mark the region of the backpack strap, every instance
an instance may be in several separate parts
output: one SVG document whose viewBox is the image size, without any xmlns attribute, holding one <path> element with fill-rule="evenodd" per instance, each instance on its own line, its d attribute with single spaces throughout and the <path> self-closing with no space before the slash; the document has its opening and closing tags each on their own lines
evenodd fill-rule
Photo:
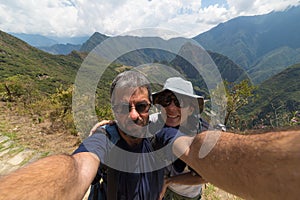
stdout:
<svg viewBox="0 0 300 200">
<path fill-rule="evenodd" d="M 116 170 L 111 168 L 103 163 L 101 163 L 98 170 L 95 178 L 92 183 L 91 188 L 90 194 L 89 195 L 88 200 L 117 200 L 118 183 L 119 175 L 119 171 Z M 100 132 L 106 135 L 110 141 L 114 144 L 115 144 L 120 140 L 120 136 L 116 125 L 105 125 L 98 128 L 97 127 L 97 132 Z M 102 177 L 102 181 L 100 185 L 100 182 L 100 181 Z"/>
<path fill-rule="evenodd" d="M 105 125 L 101 128 L 105 129 L 106 135 L 108 136 L 110 141 L 114 144 L 115 144 L 120 140 L 120 136 L 116 125 Z"/>
<path fill-rule="evenodd" d="M 106 166 L 107 180 L 107 193 L 106 191 L 107 199 L 110 200 L 117 200 L 118 186 L 119 185 L 118 183 L 120 172 L 108 166 Z M 120 140 L 120 136 L 116 125 L 106 125 L 102 128 L 104 128 L 109 139 L 113 144 L 115 144 Z"/>
<path fill-rule="evenodd" d="M 118 183 L 120 172 L 112 168 L 108 167 L 107 172 L 107 199 L 110 200 L 117 200 L 118 189 L 119 183 Z"/>
</svg>

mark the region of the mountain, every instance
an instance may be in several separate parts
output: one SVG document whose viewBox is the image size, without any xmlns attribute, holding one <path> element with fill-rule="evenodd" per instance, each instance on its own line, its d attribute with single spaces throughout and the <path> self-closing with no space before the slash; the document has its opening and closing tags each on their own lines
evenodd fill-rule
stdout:
<svg viewBox="0 0 300 200">
<path fill-rule="evenodd" d="M 174 66 L 180 72 L 187 75 L 187 77 L 191 78 L 195 78 L 194 75 L 198 74 L 193 67 L 187 62 L 183 59 L 174 54 L 170 52 L 165 51 L 161 49 L 156 49 L 146 48 L 144 49 L 140 49 L 126 53 L 117 59 L 121 63 L 125 65 L 132 66 L 138 66 L 147 63 L 159 62 L 165 64 Z M 220 72 L 223 79 L 232 82 L 238 82 L 245 79 L 249 79 L 249 77 L 243 68 L 240 67 L 227 57 L 215 52 L 207 51 L 213 60 L 216 64 Z M 173 38 L 169 40 L 165 40 L 161 38 L 157 37 L 147 37 L 125 36 L 118 36 L 118 38 L 112 38 L 113 41 L 117 41 L 119 38 L 121 41 L 125 41 L 129 44 L 133 44 L 139 46 L 151 46 L 152 44 L 156 44 L 162 47 L 169 43 L 170 44 L 180 44 L 183 40 L 188 41 L 183 38 Z M 108 37 L 99 33 L 94 33 L 91 37 L 84 45 L 80 50 L 81 51 L 84 49 L 89 52 L 106 39 L 109 38 Z M 123 49 L 125 48 L 121 46 L 117 46 L 114 48 Z M 205 86 L 201 83 L 198 87 L 202 88 Z M 119 45 L 118 41 L 114 44 Z M 180 49 L 184 49 L 183 45 Z M 198 80 L 198 82 L 202 82 L 203 81 Z M 184 53 L 187 55 L 190 53 Z"/>
<path fill-rule="evenodd" d="M 276 121 L 282 121 L 286 120 L 286 122 L 291 119 L 292 113 L 300 110 L 300 83 L 299 79 L 300 75 L 300 62 L 287 68 L 283 71 L 273 76 L 267 80 L 260 84 L 260 85 L 255 92 L 258 97 L 255 101 L 249 104 L 243 108 L 241 112 L 247 117 L 252 116 L 254 119 L 252 123 L 255 125 L 262 122 L 267 125 L 270 125 Z"/>
<path fill-rule="evenodd" d="M 67 55 L 54 55 L 47 53 L 29 45 L 25 42 L 7 33 L 0 31 L 0 82 L 17 74 L 29 76 L 36 81 L 38 89 L 44 92 L 49 93 L 55 92 L 55 89 L 61 85 L 68 86 L 74 82 L 76 74 L 87 54 L 82 52 L 74 51 Z M 280 119 L 291 119 L 288 117 L 284 117 L 282 113 L 293 112 L 300 110 L 300 91 L 299 93 L 300 84 L 299 80 L 300 74 L 300 64 L 295 64 L 258 85 L 258 88 L 254 91 L 259 97 L 247 106 L 241 111 L 247 120 L 251 120 L 254 125 L 262 120 L 269 120 L 269 124 L 274 122 L 270 121 L 275 117 L 281 116 Z M 132 60 L 137 59 L 136 64 L 145 64 L 144 61 L 149 59 L 152 62 L 159 62 L 168 66 L 172 66 L 184 75 L 188 76 L 196 87 L 195 90 L 197 94 L 207 94 L 205 90 L 205 83 L 195 75 L 196 73 L 187 61 L 173 54 L 168 54 L 163 51 L 155 51 L 150 48 L 143 51 L 131 52 L 118 60 L 132 64 Z M 207 51 L 216 64 L 221 74 L 222 78 L 232 82 L 237 82 L 248 78 L 247 73 L 242 68 L 227 57 L 218 53 Z M 108 102 L 109 84 L 115 75 L 127 67 L 121 64 L 114 64 L 113 68 L 109 67 L 106 71 L 97 90 L 97 94 L 101 96 L 103 105 Z M 270 63 L 277 58 L 277 53 L 282 51 L 288 54 L 297 53 L 291 48 L 287 47 L 285 48 L 280 48 L 268 54 L 269 57 L 265 57 L 264 63 Z M 160 38 L 151 38 L 148 42 L 152 44 L 157 42 L 166 43 L 168 42 Z M 128 42 L 132 42 L 132 40 L 144 40 L 145 38 L 132 37 L 126 36 L 130 38 Z M 162 75 L 162 71 L 157 71 L 158 75 Z M 185 50 L 184 45 L 180 50 L 181 52 Z M 180 41 L 180 38 L 175 38 L 174 41 Z M 188 55 L 193 53 L 186 52 L 183 54 Z M 160 59 L 155 61 L 153 58 Z M 121 46 L 116 47 L 121 49 Z"/>
<path fill-rule="evenodd" d="M 238 17 L 221 24 L 204 33 L 200 34 L 193 38 L 195 40 L 201 44 L 205 49 L 220 53 L 227 56 L 247 71 L 255 83 L 258 84 L 270 77 L 274 74 L 284 69 L 292 64 L 299 62 L 299 59 L 295 59 L 295 56 L 299 58 L 300 38 L 300 5 L 281 12 L 272 12 L 266 15 Z M 272 73 L 269 73 L 270 69 L 266 70 L 267 69 L 260 70 L 260 67 L 266 63 L 266 56 L 270 58 L 270 54 L 280 56 L 281 60 L 273 61 L 272 65 L 264 68 L 276 68 L 276 72 Z M 288 48 L 295 53 L 288 54 L 281 48 Z"/>
<path fill-rule="evenodd" d="M 39 96 L 44 95 L 50 98 L 49 94 L 57 93 L 57 89 L 63 87 L 63 89 L 69 88 L 70 84 L 74 84 L 75 79 L 84 59 L 87 57 L 87 54 L 82 52 L 74 51 L 67 55 L 53 55 L 31 46 L 25 42 L 7 33 L 0 31 L 0 100 L 4 89 L 5 91 L 3 81 L 8 81 L 8 78 L 17 78 L 17 79 L 13 79 L 15 84 L 18 81 L 26 83 L 27 79 L 33 82 L 32 86 L 34 90 L 39 91 L 39 94 L 33 94 Z M 115 65 L 113 62 L 103 73 L 97 89 L 97 102 L 100 107 L 109 108 L 107 104 L 109 103 L 109 92 L 110 84 L 114 77 L 120 72 L 124 70 L 124 66 Z M 22 80 L 18 79 L 21 76 Z"/>
<path fill-rule="evenodd" d="M 55 44 L 51 46 L 39 47 L 36 48 L 40 48 L 38 49 L 42 50 L 49 53 L 57 55 L 59 54 L 66 55 L 70 53 L 75 50 L 76 51 L 80 51 L 78 50 L 82 47 L 81 46 L 79 43 L 78 45 L 72 44 L 66 43 L 68 44 Z"/>
<path fill-rule="evenodd" d="M 89 37 L 90 36 L 74 37 L 67 37 L 49 36 L 45 36 L 38 34 L 34 34 L 16 33 L 8 33 L 24 41 L 30 45 L 36 47 L 49 47 L 58 44 L 65 44 L 80 45 L 84 43 Z"/>
<path fill-rule="evenodd" d="M 105 35 L 98 32 L 95 32 L 87 41 L 83 43 L 80 49 L 81 52 L 89 52 L 93 50 L 96 46 L 106 39 L 109 38 L 109 37 Z"/>
<path fill-rule="evenodd" d="M 217 66 L 220 72 L 223 79 L 229 82 L 239 82 L 246 79 L 250 79 L 249 76 L 245 70 L 234 62 L 229 58 L 228 57 L 218 53 L 214 52 L 208 51 L 209 54 Z"/>
<path fill-rule="evenodd" d="M 260 83 L 285 69 L 287 67 L 285 66 L 290 66 L 296 63 L 300 63 L 300 48 L 296 49 L 291 48 L 286 46 L 284 46 L 269 52 L 256 64 L 250 69 L 248 71 L 249 76 L 251 76 L 254 83 Z"/>
<path fill-rule="evenodd" d="M 225 56 L 244 69 L 245 69 L 254 84 L 259 84 L 293 64 L 300 62 L 300 6 L 296 7 L 292 7 L 282 12 L 272 12 L 268 14 L 256 16 L 248 16 L 238 17 L 220 24 L 212 29 L 193 38 L 196 41 L 200 43 L 203 47 L 211 52 L 216 52 Z M 88 39 L 86 37 L 70 38 L 47 38 L 37 35 L 30 35 L 20 34 L 19 37 L 22 36 L 24 41 L 45 51 L 54 54 L 67 54 L 74 50 L 78 50 L 82 52 L 89 52 L 93 49 L 100 43 L 110 37 L 100 33 L 96 32 Z M 135 65 L 144 61 L 150 62 L 163 60 L 164 55 L 157 51 L 151 58 L 145 54 L 154 53 L 146 49 L 147 52 L 138 50 L 135 54 L 131 54 L 131 58 L 127 57 L 128 61 L 130 60 L 131 64 Z M 57 44 L 63 41 L 73 41 L 68 44 Z M 77 42 L 81 41 L 82 45 L 74 43 L 76 38 Z"/>
<path fill-rule="evenodd" d="M 81 64 L 83 57 L 77 52 L 72 53 L 67 56 L 59 55 L 52 55 L 38 49 L 29 45 L 25 42 L 11 35 L 4 32 L 0 31 L 0 79 L 1 81 L 7 78 L 18 74 L 23 75 L 27 75 L 34 79 L 38 84 L 41 91 L 48 92 L 55 91 L 55 88 L 59 87 L 59 85 L 68 85 L 74 82 L 75 76 Z"/>
<path fill-rule="evenodd" d="M 88 40 L 90 36 L 82 36 L 70 37 L 66 37 L 52 36 L 48 36 L 48 38 L 52 39 L 58 42 L 56 43 L 59 44 L 67 44 L 80 45 L 87 41 Z"/>
<path fill-rule="evenodd" d="M 182 74 L 185 74 L 193 84 L 196 87 L 195 92 L 200 95 L 202 95 L 206 97 L 210 95 L 207 88 L 207 84 L 211 85 L 215 84 L 215 77 L 206 77 L 205 81 L 201 74 L 199 75 L 198 71 L 188 62 L 184 59 L 183 60 L 180 56 L 176 56 L 176 58 L 172 60 L 170 64 L 177 70 Z M 208 51 L 209 56 L 210 56 L 216 65 L 221 76 L 223 80 L 225 80 L 229 82 L 235 82 L 237 83 L 243 80 L 251 80 L 245 71 L 245 70 L 236 64 L 226 56 L 213 52 Z M 186 52 L 183 54 L 192 54 L 192 52 Z M 215 75 L 214 72 L 213 75 Z"/>
<path fill-rule="evenodd" d="M 178 73 L 186 77 L 193 83 L 195 91 L 198 94 L 207 97 L 209 96 L 207 85 L 211 86 L 215 84 L 215 77 L 205 77 L 205 81 L 203 78 L 192 64 L 181 56 L 184 55 L 188 57 L 191 55 L 202 56 L 204 60 L 208 58 L 197 51 L 195 53 L 193 47 L 189 47 L 190 44 L 188 39 L 182 38 L 174 38 L 167 40 L 157 37 L 148 37 L 126 36 L 119 36 L 117 37 L 112 37 L 108 42 L 113 44 L 113 48 L 119 50 L 118 53 L 125 51 L 129 47 L 148 47 L 146 48 L 136 48 L 136 49 L 123 54 L 116 58 L 116 62 L 122 65 L 135 67 L 149 63 L 157 63 L 174 68 Z M 236 64 L 226 56 L 213 52 L 208 52 L 209 55 L 215 63 L 222 78 L 230 82 L 239 82 L 246 79 L 250 80 L 250 79 L 245 70 Z M 104 38 L 102 34 L 96 33 L 85 43 L 87 50 L 92 50 L 103 41 Z M 159 77 L 170 76 L 168 72 L 159 71 L 162 73 L 155 75 Z M 176 51 L 171 52 L 163 49 L 167 46 Z M 111 56 L 110 50 L 107 51 L 108 55 Z M 191 56 L 193 60 L 198 58 Z M 152 74 L 156 72 L 148 72 Z M 99 50 L 96 49 L 94 53 Z M 105 47 L 108 49 L 111 47 Z M 157 47 L 159 48 L 152 48 Z"/>
<path fill-rule="evenodd" d="M 8 33 L 24 41 L 30 45 L 35 47 L 42 46 L 51 46 L 58 43 L 56 40 L 52 39 L 49 38 L 38 34 L 33 34 L 15 33 Z"/>
<path fill-rule="evenodd" d="M 24 41 L 30 45 L 35 47 L 46 52 L 57 55 L 59 54 L 66 55 L 70 53 L 75 50 L 78 51 L 81 47 L 82 44 L 88 40 L 89 36 L 77 37 L 68 37 L 48 36 L 48 37 L 37 34 L 12 33 L 9 33 L 12 35 Z"/>
</svg>

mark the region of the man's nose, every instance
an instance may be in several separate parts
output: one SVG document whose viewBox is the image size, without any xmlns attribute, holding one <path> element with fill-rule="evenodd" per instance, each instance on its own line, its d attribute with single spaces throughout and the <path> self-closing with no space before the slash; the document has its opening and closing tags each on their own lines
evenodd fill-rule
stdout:
<svg viewBox="0 0 300 200">
<path fill-rule="evenodd" d="M 131 107 L 129 112 L 130 118 L 134 121 L 138 119 L 139 118 L 139 114 L 135 108 L 136 107 Z"/>
</svg>

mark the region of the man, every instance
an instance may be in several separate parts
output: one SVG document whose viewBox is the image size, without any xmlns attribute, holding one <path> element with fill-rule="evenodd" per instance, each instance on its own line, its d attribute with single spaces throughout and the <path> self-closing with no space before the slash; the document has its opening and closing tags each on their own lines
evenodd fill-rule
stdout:
<svg viewBox="0 0 300 200">
<path fill-rule="evenodd" d="M 107 199 L 150 199 L 157 200 L 163 183 L 163 170 L 159 170 L 149 171 L 150 167 L 155 165 L 154 160 L 144 160 L 148 156 L 137 156 L 149 153 L 153 151 L 148 135 L 149 110 L 151 106 L 151 94 L 149 82 L 142 74 L 132 71 L 127 71 L 118 75 L 114 80 L 111 87 L 111 101 L 112 107 L 117 124 L 109 125 L 101 128 L 94 134 L 85 140 L 75 152 L 75 155 L 84 152 L 90 152 L 97 155 L 101 163 L 107 166 L 101 166 L 98 171 L 98 175 L 108 177 L 103 177 L 108 186 L 107 191 Z M 104 170 L 103 167 L 109 168 Z M 133 157 L 131 153 L 135 153 Z"/>
</svg>

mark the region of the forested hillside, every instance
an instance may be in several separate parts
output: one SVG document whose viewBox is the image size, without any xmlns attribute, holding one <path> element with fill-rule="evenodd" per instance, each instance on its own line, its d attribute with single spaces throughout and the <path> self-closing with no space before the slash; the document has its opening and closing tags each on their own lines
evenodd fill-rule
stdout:
<svg viewBox="0 0 300 200">
<path fill-rule="evenodd" d="M 253 102 L 243 108 L 241 112 L 246 120 L 248 121 L 251 128 L 256 127 L 266 126 L 277 127 L 289 126 L 295 124 L 300 124 L 300 84 L 299 78 L 300 76 L 300 64 L 296 64 L 287 68 L 287 69 L 267 80 L 260 85 L 255 92 L 257 97 Z"/>
<path fill-rule="evenodd" d="M 77 134 L 72 116 L 72 94 L 76 75 L 83 61 L 87 54 L 74 51 L 67 56 L 61 55 L 53 55 L 42 51 L 0 30 L 0 100 L 6 102 L 9 107 L 16 108 L 21 115 L 27 115 L 31 116 L 33 120 L 39 122 L 46 121 L 50 121 L 53 131 L 59 128 L 61 132 L 64 130 L 73 134 Z M 95 109 L 98 115 L 107 118 L 111 118 L 111 111 L 109 103 L 109 85 L 118 72 L 123 70 L 122 66 L 115 64 L 111 64 L 104 73 L 97 90 L 97 100 Z"/>
<path fill-rule="evenodd" d="M 68 86 L 74 82 L 75 76 L 77 72 L 84 57 L 83 54 L 77 53 L 75 52 L 66 56 L 52 55 L 33 47 L 22 41 L 4 32 L 0 31 L 0 72 L 0 80 L 2 81 L 6 78 L 11 77 L 15 75 L 21 75 L 28 76 L 36 82 L 40 90 L 46 92 L 54 92 L 56 88 L 62 85 Z"/>
</svg>

